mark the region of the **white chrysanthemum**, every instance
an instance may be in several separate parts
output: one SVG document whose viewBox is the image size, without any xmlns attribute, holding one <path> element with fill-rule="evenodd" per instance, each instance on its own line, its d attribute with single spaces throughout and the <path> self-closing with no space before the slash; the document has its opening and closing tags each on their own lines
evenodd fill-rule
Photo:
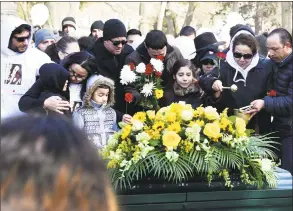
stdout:
<svg viewBox="0 0 293 211">
<path fill-rule="evenodd" d="M 200 142 L 200 134 L 201 128 L 198 124 L 194 124 L 190 129 L 190 127 L 186 128 L 186 132 L 185 133 L 188 138 L 193 140 L 193 142 Z"/>
<path fill-rule="evenodd" d="M 181 114 L 181 118 L 185 121 L 190 121 L 192 119 L 193 115 L 193 114 L 192 110 L 183 110 Z"/>
<path fill-rule="evenodd" d="M 135 72 L 136 71 L 138 73 L 145 73 L 146 67 L 147 66 L 143 63 L 140 63 L 136 68 Z"/>
<path fill-rule="evenodd" d="M 142 132 L 136 135 L 136 139 L 138 142 L 143 141 L 149 141 L 150 140 L 150 136 L 145 132 Z"/>
<path fill-rule="evenodd" d="M 270 171 L 272 167 L 272 163 L 271 160 L 270 160 L 266 158 L 265 158 L 261 160 L 261 170 L 264 171 Z"/>
<path fill-rule="evenodd" d="M 154 84 L 155 83 L 151 82 L 149 83 L 148 83 L 144 85 L 142 90 L 141 93 L 144 94 L 145 97 L 151 96 L 153 93 L 152 93 L 154 88 Z"/>
<path fill-rule="evenodd" d="M 167 153 L 166 151 L 166 156 L 169 161 L 172 162 L 176 162 L 178 160 L 179 154 L 173 151 L 168 151 Z"/>
<path fill-rule="evenodd" d="M 131 71 L 131 70 L 129 65 L 124 65 L 120 74 L 120 80 L 121 84 L 126 85 L 130 83 L 136 82 L 135 81 L 137 76 L 136 75 L 134 71 Z"/>
<path fill-rule="evenodd" d="M 154 69 L 154 71 L 158 72 L 162 72 L 164 67 L 163 62 L 161 60 L 152 58 L 150 61 L 150 62 L 152 65 Z"/>
<path fill-rule="evenodd" d="M 133 120 L 132 123 L 132 130 L 135 131 L 139 131 L 143 129 L 144 125 L 141 121 L 137 120 Z"/>
</svg>

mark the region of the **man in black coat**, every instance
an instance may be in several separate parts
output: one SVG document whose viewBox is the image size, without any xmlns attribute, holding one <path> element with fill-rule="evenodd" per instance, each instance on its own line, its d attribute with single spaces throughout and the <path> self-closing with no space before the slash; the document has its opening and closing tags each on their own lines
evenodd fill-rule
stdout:
<svg viewBox="0 0 293 211">
<path fill-rule="evenodd" d="M 125 92 L 124 88 L 120 82 L 120 73 L 125 61 L 126 56 L 130 54 L 134 50 L 129 46 L 125 44 L 127 43 L 126 36 L 126 29 L 124 25 L 120 20 L 116 19 L 110 19 L 105 22 L 104 26 L 103 37 L 98 39 L 95 43 L 93 47 L 92 52 L 96 58 L 96 62 L 100 71 L 100 74 L 104 76 L 112 79 L 115 83 L 115 103 L 114 108 L 119 111 L 125 113 L 126 107 L 126 103 L 124 99 Z"/>
<path fill-rule="evenodd" d="M 256 100 L 251 103 L 254 109 L 250 111 L 253 115 L 257 112 L 263 109 L 272 114 L 274 118 L 272 124 L 273 130 L 278 132 L 277 136 L 280 137 L 281 142 L 282 146 L 280 147 L 281 151 L 281 166 L 292 173 L 292 169 L 293 165 L 292 160 L 292 113 L 293 99 L 292 95 L 293 85 L 293 73 L 293 69 L 292 42 L 292 36 L 286 29 L 282 28 L 277 28 L 271 32 L 268 36 L 266 45 L 268 50 L 268 55 L 272 63 L 274 68 L 272 84 L 272 89 L 271 93 L 276 96 L 267 96 L 263 99 Z"/>
</svg>

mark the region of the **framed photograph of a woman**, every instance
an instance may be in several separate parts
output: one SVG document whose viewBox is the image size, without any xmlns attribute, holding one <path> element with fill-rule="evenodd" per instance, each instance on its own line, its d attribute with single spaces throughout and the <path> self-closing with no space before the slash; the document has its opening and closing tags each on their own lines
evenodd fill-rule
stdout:
<svg viewBox="0 0 293 211">
<path fill-rule="evenodd" d="M 21 85 L 22 79 L 22 68 L 21 64 L 11 64 L 9 71 L 9 75 L 8 75 L 7 79 L 4 80 L 4 84 L 19 85 Z"/>
</svg>

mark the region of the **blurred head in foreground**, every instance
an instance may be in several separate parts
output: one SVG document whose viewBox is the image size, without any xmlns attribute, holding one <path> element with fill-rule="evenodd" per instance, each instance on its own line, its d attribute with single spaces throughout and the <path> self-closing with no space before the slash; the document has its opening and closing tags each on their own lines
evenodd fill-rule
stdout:
<svg viewBox="0 0 293 211">
<path fill-rule="evenodd" d="M 87 139 L 83 133 L 66 120 L 59 117 L 41 117 L 23 116 L 8 120 L 1 124 L 1 169 L 0 173 L 1 177 L 1 210 L 4 211 L 69 211 L 90 211 L 94 210 L 113 211 L 117 211 L 115 198 L 112 192 L 104 164 L 97 154 L 94 146 Z"/>
</svg>

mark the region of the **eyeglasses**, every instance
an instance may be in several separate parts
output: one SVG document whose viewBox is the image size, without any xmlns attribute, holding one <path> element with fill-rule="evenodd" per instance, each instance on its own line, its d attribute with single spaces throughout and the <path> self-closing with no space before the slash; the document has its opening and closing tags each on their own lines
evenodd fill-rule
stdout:
<svg viewBox="0 0 293 211">
<path fill-rule="evenodd" d="M 210 65 L 208 64 L 212 65 L 215 65 L 215 62 L 214 61 L 209 59 L 206 59 L 200 62 L 202 63 L 200 64 L 205 65 Z"/>
<path fill-rule="evenodd" d="M 233 53 L 234 58 L 240 59 L 242 57 L 245 59 L 250 59 L 254 56 L 251 54 L 243 54 L 236 52 Z"/>
<path fill-rule="evenodd" d="M 118 41 L 114 41 L 110 40 L 114 46 L 117 46 L 121 44 L 124 45 L 128 42 L 126 40 Z"/>
<path fill-rule="evenodd" d="M 70 70 L 69 73 L 70 73 L 70 77 L 74 77 L 73 76 L 77 78 L 75 79 L 83 80 L 88 76 L 82 76 L 77 74 L 72 70 Z"/>
<path fill-rule="evenodd" d="M 19 37 L 13 36 L 13 39 L 14 37 L 17 41 L 18 42 L 24 42 L 24 41 L 29 39 L 30 37 L 30 35 L 26 37 Z"/>
</svg>

